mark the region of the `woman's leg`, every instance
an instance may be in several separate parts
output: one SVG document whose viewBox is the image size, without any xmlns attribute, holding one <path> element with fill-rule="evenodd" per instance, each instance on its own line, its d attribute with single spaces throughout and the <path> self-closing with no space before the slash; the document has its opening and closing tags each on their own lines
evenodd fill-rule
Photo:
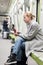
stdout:
<svg viewBox="0 0 43 65">
<path fill-rule="evenodd" d="M 22 52 L 21 47 L 22 44 L 25 40 L 19 37 L 16 41 L 12 49 L 13 49 L 12 52 L 11 56 L 10 57 L 7 61 L 7 64 L 11 64 L 12 62 L 16 63 L 16 61 L 21 59 Z M 5 62 L 5 64 L 6 64 L 6 63 Z"/>
<path fill-rule="evenodd" d="M 16 57 L 17 61 L 25 61 L 26 60 L 25 49 L 25 43 L 22 43 L 20 49 L 17 54 Z M 11 49 L 11 56 L 13 51 L 14 46 L 12 46 Z"/>
<path fill-rule="evenodd" d="M 16 41 L 14 45 L 12 54 L 16 54 L 17 55 L 20 49 L 23 42 L 25 42 L 25 40 L 23 38 L 19 37 Z"/>
<path fill-rule="evenodd" d="M 22 43 L 20 49 L 17 54 L 16 57 L 17 61 L 22 61 L 23 59 L 23 62 L 26 58 L 25 53 L 25 45 L 26 44 Z M 14 46 L 12 46 L 11 49 L 10 56 L 8 57 L 11 57 L 13 50 Z"/>
<path fill-rule="evenodd" d="M 17 65 L 26 65 L 26 61 L 27 59 L 25 53 L 25 43 L 22 43 L 20 50 L 17 56 Z"/>
</svg>

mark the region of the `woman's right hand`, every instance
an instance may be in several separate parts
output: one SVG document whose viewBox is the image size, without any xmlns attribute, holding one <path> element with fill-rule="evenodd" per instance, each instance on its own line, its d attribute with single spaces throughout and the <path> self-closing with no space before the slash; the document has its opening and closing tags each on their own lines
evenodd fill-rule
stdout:
<svg viewBox="0 0 43 65">
<path fill-rule="evenodd" d="M 17 35 L 18 37 L 18 33 L 14 33 L 16 37 Z"/>
</svg>

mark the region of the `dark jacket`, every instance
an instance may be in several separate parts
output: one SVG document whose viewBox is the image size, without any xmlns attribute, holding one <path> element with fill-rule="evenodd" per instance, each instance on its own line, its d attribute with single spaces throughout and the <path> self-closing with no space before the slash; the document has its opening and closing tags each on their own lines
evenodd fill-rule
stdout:
<svg viewBox="0 0 43 65">
<path fill-rule="evenodd" d="M 3 25 L 3 29 L 4 31 L 8 31 L 8 21 L 4 20 Z"/>
</svg>

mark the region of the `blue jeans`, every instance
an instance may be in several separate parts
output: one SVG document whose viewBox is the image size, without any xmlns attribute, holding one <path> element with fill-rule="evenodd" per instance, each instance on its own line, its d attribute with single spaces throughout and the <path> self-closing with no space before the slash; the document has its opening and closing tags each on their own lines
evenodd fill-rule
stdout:
<svg viewBox="0 0 43 65">
<path fill-rule="evenodd" d="M 22 53 L 22 48 L 25 48 L 25 43 L 24 45 L 25 40 L 23 38 L 19 37 L 16 41 L 13 48 L 13 52 L 11 53 L 16 54 L 16 57 L 17 61 L 21 61 Z"/>
</svg>

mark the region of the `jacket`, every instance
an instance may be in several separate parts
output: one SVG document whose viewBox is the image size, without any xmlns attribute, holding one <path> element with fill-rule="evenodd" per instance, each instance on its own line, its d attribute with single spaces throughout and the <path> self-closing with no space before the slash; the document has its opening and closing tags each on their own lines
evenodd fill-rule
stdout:
<svg viewBox="0 0 43 65">
<path fill-rule="evenodd" d="M 34 51 L 41 51 L 43 48 L 43 32 L 39 24 L 37 23 L 39 22 L 37 22 L 33 20 L 32 19 L 31 23 L 28 23 L 27 26 L 27 33 L 25 35 L 21 34 L 22 37 L 27 40 L 25 43 L 25 51 L 27 58 L 31 52 Z"/>
</svg>

